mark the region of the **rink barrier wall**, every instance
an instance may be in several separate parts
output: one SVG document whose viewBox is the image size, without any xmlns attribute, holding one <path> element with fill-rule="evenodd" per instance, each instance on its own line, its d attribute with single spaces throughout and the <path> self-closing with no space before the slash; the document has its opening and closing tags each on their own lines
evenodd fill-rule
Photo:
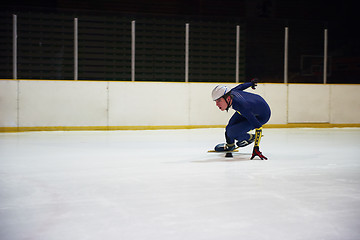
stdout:
<svg viewBox="0 0 360 240">
<path fill-rule="evenodd" d="M 36 131 L 93 130 L 118 130 L 175 129 L 207 128 L 224 127 L 233 112 L 220 112 L 210 97 L 211 90 L 219 84 L 235 87 L 236 83 L 191 83 L 147 82 L 48 80 L 0 80 L 0 132 Z M 248 89 L 247 91 L 256 93 L 264 97 L 272 109 L 272 116 L 266 127 L 280 128 L 285 127 L 360 127 L 360 103 L 358 95 L 360 85 L 322 84 L 273 84 L 267 83 L 258 85 L 256 90 Z"/>
<path fill-rule="evenodd" d="M 151 130 L 166 130 L 189 129 L 214 128 L 225 128 L 227 125 L 195 125 L 191 126 L 187 125 L 176 125 L 172 126 L 108 126 L 98 126 L 68 127 L 59 126 L 57 127 L 1 127 L 0 132 L 21 132 L 44 131 L 118 131 L 116 130 L 123 131 Z M 360 128 L 360 124 L 329 124 L 307 123 L 300 124 L 268 124 L 264 125 L 264 128 Z"/>
</svg>

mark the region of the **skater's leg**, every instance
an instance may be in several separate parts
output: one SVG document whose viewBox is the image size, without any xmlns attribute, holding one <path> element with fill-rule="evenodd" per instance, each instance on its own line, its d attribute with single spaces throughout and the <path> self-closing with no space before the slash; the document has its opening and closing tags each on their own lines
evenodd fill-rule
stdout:
<svg viewBox="0 0 360 240">
<path fill-rule="evenodd" d="M 246 118 L 237 113 L 234 113 L 234 114 L 229 121 L 229 122 L 226 128 L 226 132 L 225 134 L 227 143 L 231 144 L 235 142 L 236 139 L 240 142 L 244 140 L 249 140 L 250 136 L 251 135 L 246 132 L 248 132 L 253 129 L 253 128 Z"/>
</svg>

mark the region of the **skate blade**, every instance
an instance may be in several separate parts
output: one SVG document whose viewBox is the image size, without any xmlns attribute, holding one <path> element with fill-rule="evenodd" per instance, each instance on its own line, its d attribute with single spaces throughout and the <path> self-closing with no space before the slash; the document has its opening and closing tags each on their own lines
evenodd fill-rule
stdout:
<svg viewBox="0 0 360 240">
<path fill-rule="evenodd" d="M 239 150 L 235 149 L 236 150 L 228 151 L 222 151 L 208 150 L 208 153 L 226 153 L 239 152 Z"/>
</svg>

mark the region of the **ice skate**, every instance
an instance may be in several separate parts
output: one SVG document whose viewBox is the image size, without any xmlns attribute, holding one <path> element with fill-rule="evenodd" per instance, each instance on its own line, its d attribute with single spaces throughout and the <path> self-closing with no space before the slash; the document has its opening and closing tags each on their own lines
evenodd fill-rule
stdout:
<svg viewBox="0 0 360 240">
<path fill-rule="evenodd" d="M 250 134 L 249 133 L 250 137 L 248 140 L 244 140 L 240 142 L 237 142 L 236 146 L 237 145 L 239 147 L 244 147 L 254 142 L 255 138 L 255 134 Z"/>
<path fill-rule="evenodd" d="M 216 145 L 214 149 L 217 152 L 225 152 L 234 151 L 236 148 L 235 144 L 232 144 L 222 143 L 217 145 Z"/>
</svg>

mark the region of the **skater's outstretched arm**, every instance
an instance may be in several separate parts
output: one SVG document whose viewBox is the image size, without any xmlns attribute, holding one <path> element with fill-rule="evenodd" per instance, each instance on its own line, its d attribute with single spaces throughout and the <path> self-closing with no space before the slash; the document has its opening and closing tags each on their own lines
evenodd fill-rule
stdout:
<svg viewBox="0 0 360 240">
<path fill-rule="evenodd" d="M 250 87 L 255 90 L 258 82 L 259 80 L 256 78 L 253 79 L 249 82 L 244 83 L 239 85 L 232 89 L 237 90 L 241 90 L 241 91 L 246 89 Z"/>
</svg>

